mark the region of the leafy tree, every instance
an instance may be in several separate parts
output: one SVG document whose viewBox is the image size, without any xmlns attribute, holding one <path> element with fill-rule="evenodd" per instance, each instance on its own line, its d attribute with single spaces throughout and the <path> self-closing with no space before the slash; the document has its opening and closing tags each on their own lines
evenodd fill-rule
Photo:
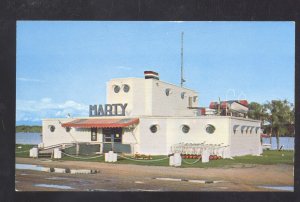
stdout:
<svg viewBox="0 0 300 202">
<path fill-rule="evenodd" d="M 270 102 L 268 102 L 264 105 L 267 110 L 267 121 L 270 122 L 270 133 L 273 134 L 273 132 L 276 136 L 277 148 L 279 151 L 279 140 L 280 134 L 284 134 L 288 132 L 287 127 L 287 126 L 291 125 L 293 120 L 294 114 L 292 108 L 291 110 L 292 104 L 290 103 L 286 100 L 273 100 Z"/>
<path fill-rule="evenodd" d="M 264 105 L 262 105 L 256 102 L 251 102 L 249 105 L 248 117 L 254 119 L 263 121 L 266 120 L 267 116 L 267 110 Z"/>
<path fill-rule="evenodd" d="M 264 125 L 264 123 L 268 118 L 267 109 L 265 105 L 264 104 L 260 104 L 256 102 L 251 102 L 248 107 L 249 107 L 248 116 L 248 117 L 252 119 L 259 120 L 261 121 L 261 128 L 268 134 L 270 134 L 269 127 L 269 125 Z M 272 144 L 272 140 L 270 137 L 270 144 Z"/>
</svg>

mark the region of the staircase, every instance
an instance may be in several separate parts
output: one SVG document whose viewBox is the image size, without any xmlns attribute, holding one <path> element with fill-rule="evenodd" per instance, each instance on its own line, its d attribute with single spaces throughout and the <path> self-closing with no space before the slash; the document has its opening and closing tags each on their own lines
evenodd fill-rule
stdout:
<svg viewBox="0 0 300 202">
<path fill-rule="evenodd" d="M 56 148 L 62 148 L 62 145 L 64 144 L 56 144 L 58 145 L 53 145 L 48 147 L 40 148 L 38 152 L 38 158 L 51 158 L 52 156 L 53 150 Z M 65 144 L 65 148 L 71 147 L 74 145 L 72 144 Z"/>
</svg>

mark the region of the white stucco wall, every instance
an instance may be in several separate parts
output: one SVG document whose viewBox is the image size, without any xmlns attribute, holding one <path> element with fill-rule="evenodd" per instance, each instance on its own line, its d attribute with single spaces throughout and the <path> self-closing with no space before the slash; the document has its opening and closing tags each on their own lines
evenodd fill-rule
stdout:
<svg viewBox="0 0 300 202">
<path fill-rule="evenodd" d="M 123 144 L 130 144 L 131 146 L 131 151 L 133 154 L 140 149 L 138 144 L 139 140 L 138 131 L 138 127 L 131 127 L 129 128 L 123 128 L 123 132 L 122 141 Z"/>
<path fill-rule="evenodd" d="M 107 103 L 111 104 L 120 103 L 128 103 L 126 110 L 126 116 L 190 116 L 194 116 L 194 111 L 189 109 L 188 110 L 189 102 L 189 97 L 192 97 L 192 107 L 198 107 L 198 95 L 196 92 L 189 89 L 179 87 L 168 83 L 153 79 L 133 78 L 125 78 L 123 79 L 116 79 L 110 80 L 107 84 Z M 131 89 L 127 93 L 123 91 L 123 87 L 125 84 L 129 85 Z M 116 93 L 114 91 L 114 86 L 119 85 L 121 88 L 120 92 Z M 168 97 L 165 92 L 166 89 L 171 89 L 170 94 Z M 181 93 L 185 91 L 185 96 L 183 100 L 181 97 Z M 196 98 L 196 100 L 193 99 L 194 95 Z"/>
<path fill-rule="evenodd" d="M 139 118 L 140 120 L 137 126 L 123 129 L 122 144 L 131 144 L 132 153 L 136 153 L 156 155 L 166 155 L 170 153 L 171 146 L 178 143 L 194 143 L 221 144 L 225 146 L 230 145 L 230 150 L 231 156 L 237 156 L 251 154 L 258 155 L 260 150 L 260 130 L 256 133 L 255 128 L 260 126 L 260 122 L 255 120 L 240 118 L 220 116 L 179 117 L 164 117 L 144 116 Z M 48 119 L 43 121 L 43 135 L 42 137 L 45 147 L 48 146 L 62 143 L 83 142 L 102 142 L 103 138 L 102 133 L 102 129 L 98 129 L 97 134 L 97 141 L 91 141 L 91 134 L 90 129 L 80 129 L 72 128 L 70 132 L 66 132 L 65 128 L 61 127 L 61 124 L 75 119 Z M 241 135 L 241 126 L 251 126 L 255 127 L 251 134 L 249 130 Z M 206 132 L 206 126 L 209 124 L 213 125 L 216 129 L 214 133 L 210 134 Z M 183 133 L 182 128 L 183 125 L 187 125 L 191 128 L 188 133 Z M 149 128 L 153 125 L 157 125 L 158 129 L 156 133 L 152 133 Z M 50 124 L 55 126 L 55 131 L 51 132 L 49 128 Z M 233 132 L 233 128 L 235 125 L 239 125 L 235 133 Z"/>
<path fill-rule="evenodd" d="M 125 115 L 130 117 L 145 114 L 145 84 L 144 79 L 138 78 L 127 78 L 125 79 L 114 79 L 107 82 L 106 93 L 107 103 L 109 104 L 122 103 L 122 104 L 126 103 L 128 104 L 126 108 Z M 129 85 L 130 89 L 128 93 L 124 92 L 123 88 L 125 84 Z M 114 92 L 114 86 L 117 86 L 116 85 L 120 86 L 121 90 L 117 93 Z"/>
<path fill-rule="evenodd" d="M 45 147 L 52 145 L 60 144 L 63 143 L 84 142 L 92 142 L 91 139 L 91 134 L 90 130 L 86 129 L 83 129 L 71 128 L 70 132 L 66 132 L 65 128 L 61 126 L 61 123 L 64 123 L 69 122 L 75 120 L 71 118 L 62 118 L 60 119 L 47 119 L 43 120 L 42 125 L 42 140 L 44 144 Z M 98 129 L 97 134 L 97 141 L 102 140 L 101 129 Z M 51 125 L 55 126 L 55 131 L 51 133 L 49 126 Z"/>
<path fill-rule="evenodd" d="M 138 142 L 138 146 L 135 151 L 139 153 L 156 155 L 169 154 L 172 145 L 183 142 L 186 143 L 197 143 L 218 144 L 229 145 L 229 118 L 223 117 L 157 117 L 141 117 L 140 122 L 137 128 L 137 132 L 136 134 Z M 207 134 L 206 129 L 207 124 L 212 124 L 217 128 L 213 134 Z M 190 127 L 190 131 L 187 133 L 182 133 L 182 124 L 188 125 Z M 158 125 L 158 130 L 156 133 L 152 133 L 149 128 L 153 125 Z"/>
<path fill-rule="evenodd" d="M 140 118 L 140 122 L 137 129 L 138 133 L 137 132 L 138 140 L 138 147 L 136 148 L 136 152 L 143 154 L 159 155 L 164 154 L 168 154 L 167 141 L 167 123 L 166 125 L 167 120 L 162 118 L 146 118 L 142 117 L 144 118 Z M 152 133 L 149 128 L 153 125 L 158 125 L 158 129 L 156 133 Z"/>
<path fill-rule="evenodd" d="M 155 80 L 152 80 L 152 101 L 151 99 L 152 107 L 152 116 L 194 116 L 194 114 L 193 110 L 188 109 L 189 105 L 189 97 L 193 98 L 191 103 L 192 103 L 191 107 L 198 107 L 198 94 L 194 91 L 184 88 L 179 87 L 171 84 Z M 171 90 L 169 96 L 167 96 L 165 92 L 166 88 Z M 184 98 L 182 100 L 181 95 L 182 92 L 186 93 L 185 94 Z M 194 103 L 193 97 L 197 95 L 197 98 Z"/>
<path fill-rule="evenodd" d="M 239 156 L 251 154 L 252 155 L 259 155 L 260 153 L 260 149 L 261 145 L 260 138 L 261 130 L 259 129 L 256 133 L 256 127 L 260 127 L 260 121 L 253 120 L 249 119 L 246 120 L 241 118 L 232 118 L 230 123 L 231 129 L 230 144 L 230 148 L 231 156 Z M 247 133 L 246 134 L 245 128 L 242 134 L 241 129 L 242 126 L 253 127 L 255 128 L 250 133 L 250 127 L 249 129 Z M 239 126 L 234 134 L 233 129 L 233 128 L 235 125 L 239 125 Z"/>
<path fill-rule="evenodd" d="M 175 144 L 183 142 L 186 143 L 201 143 L 205 142 L 205 144 L 216 144 L 229 145 L 229 119 L 226 117 L 202 117 L 188 118 L 183 119 L 181 118 L 176 118 L 168 119 L 168 139 L 167 144 L 168 148 Z M 206 133 L 206 126 L 209 124 L 213 125 L 216 129 L 213 134 Z M 187 125 L 190 127 L 190 131 L 187 133 L 182 132 L 182 125 Z"/>
</svg>

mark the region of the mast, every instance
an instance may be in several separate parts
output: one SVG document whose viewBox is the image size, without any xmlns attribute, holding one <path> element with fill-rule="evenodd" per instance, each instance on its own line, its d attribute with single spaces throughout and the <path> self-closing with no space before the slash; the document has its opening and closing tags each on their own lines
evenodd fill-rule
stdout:
<svg viewBox="0 0 300 202">
<path fill-rule="evenodd" d="M 181 35 L 181 83 L 180 81 L 181 87 L 183 87 L 183 83 L 186 81 L 183 79 L 183 38 L 184 32 L 182 32 Z"/>
</svg>

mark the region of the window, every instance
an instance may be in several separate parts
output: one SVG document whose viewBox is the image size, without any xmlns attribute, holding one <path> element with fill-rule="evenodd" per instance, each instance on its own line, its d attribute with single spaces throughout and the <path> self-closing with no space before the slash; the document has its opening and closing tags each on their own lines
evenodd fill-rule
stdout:
<svg viewBox="0 0 300 202">
<path fill-rule="evenodd" d="M 129 85 L 125 84 L 123 88 L 123 90 L 125 93 L 129 92 L 130 88 Z"/>
<path fill-rule="evenodd" d="M 193 96 L 193 102 L 196 102 L 197 100 L 197 96 Z"/>
<path fill-rule="evenodd" d="M 97 141 L 97 128 L 91 128 L 91 141 Z"/>
<path fill-rule="evenodd" d="M 158 129 L 157 125 L 152 125 L 150 128 L 150 130 L 152 133 L 156 133 Z"/>
<path fill-rule="evenodd" d="M 114 91 L 115 93 L 119 93 L 120 89 L 121 88 L 117 85 L 114 86 Z"/>
<path fill-rule="evenodd" d="M 55 130 L 55 126 L 52 125 L 49 127 L 51 132 L 54 132 Z"/>
<path fill-rule="evenodd" d="M 181 98 L 184 99 L 186 93 L 184 92 L 181 93 Z"/>
<path fill-rule="evenodd" d="M 71 128 L 72 127 L 66 127 L 65 130 L 66 128 L 66 132 L 70 132 Z"/>
<path fill-rule="evenodd" d="M 171 89 L 168 88 L 165 90 L 165 93 L 168 97 L 170 95 Z"/>
<path fill-rule="evenodd" d="M 206 126 L 206 132 L 210 134 L 213 134 L 215 130 L 215 127 L 213 125 L 209 124 Z"/>
<path fill-rule="evenodd" d="M 188 104 L 189 107 L 192 107 L 192 97 L 189 97 Z"/>
<path fill-rule="evenodd" d="M 190 129 L 191 128 L 187 125 L 183 125 L 182 128 L 182 132 L 184 133 L 188 133 Z"/>
</svg>

